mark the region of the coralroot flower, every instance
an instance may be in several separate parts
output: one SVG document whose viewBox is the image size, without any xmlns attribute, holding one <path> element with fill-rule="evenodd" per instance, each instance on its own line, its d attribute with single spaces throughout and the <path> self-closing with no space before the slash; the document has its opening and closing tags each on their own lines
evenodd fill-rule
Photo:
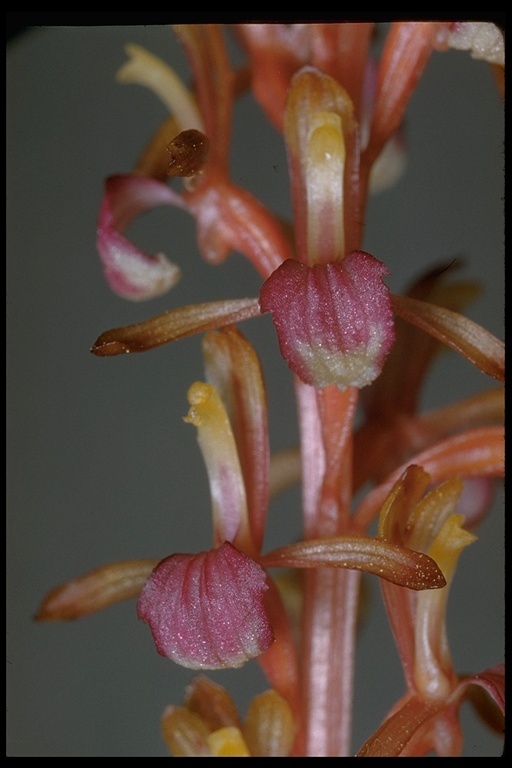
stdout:
<svg viewBox="0 0 512 768">
<path fill-rule="evenodd" d="M 158 563 L 145 583 L 138 601 L 138 616 L 149 624 L 159 653 L 186 667 L 208 669 L 240 666 L 249 659 L 268 651 L 269 674 L 275 676 L 277 689 L 288 692 L 296 685 L 295 654 L 291 646 L 291 630 L 282 611 L 281 601 L 275 586 L 266 594 L 270 583 L 263 567 L 313 568 L 324 567 L 363 570 L 415 590 L 441 588 L 446 582 L 433 560 L 419 552 L 372 537 L 342 536 L 308 541 L 286 546 L 263 555 L 259 555 L 266 503 L 262 508 L 260 497 L 248 495 L 247 488 L 260 487 L 264 499 L 268 496 L 269 462 L 264 385 L 258 359 L 249 343 L 235 328 L 228 328 L 207 334 L 204 345 L 207 370 L 233 404 L 233 418 L 238 427 L 234 432 L 217 388 L 211 384 L 196 382 L 189 390 L 190 411 L 186 419 L 198 428 L 198 437 L 209 477 L 212 501 L 215 548 L 198 554 L 174 554 Z M 82 584 L 92 584 L 101 595 L 103 582 L 99 573 L 86 575 L 75 584 L 65 585 L 50 595 L 40 610 L 39 618 L 66 618 L 87 613 L 90 609 Z M 128 591 L 120 577 L 117 593 L 114 588 L 96 607 L 101 608 L 116 600 L 134 596 L 133 588 Z M 283 654 L 287 656 L 288 671 L 276 665 Z M 250 414 L 257 417 L 248 436 L 246 428 Z M 142 574 L 146 574 L 153 561 L 144 561 Z M 129 563 L 118 566 L 120 573 L 128 570 Z M 275 647 L 270 649 L 275 638 L 273 628 L 278 631 Z"/>
<path fill-rule="evenodd" d="M 127 298 L 149 299 L 169 289 L 179 279 L 180 269 L 162 254 L 147 254 L 126 239 L 122 233 L 134 218 L 151 207 L 167 204 L 188 210 L 196 219 L 199 245 L 205 258 L 213 263 L 222 262 L 231 250 L 240 250 L 267 276 L 279 263 L 279 254 L 292 255 L 284 228 L 259 201 L 228 179 L 228 152 L 231 113 L 235 86 L 235 75 L 230 66 L 220 30 L 213 25 L 189 26 L 175 28 L 189 55 L 198 90 L 196 99 L 167 64 L 139 46 L 126 46 L 130 58 L 118 74 L 120 81 L 140 83 L 149 86 L 173 113 L 139 159 L 135 174 L 114 176 L 107 179 L 97 230 L 97 245 L 110 288 Z M 167 176 L 184 176 L 184 189 L 180 194 L 162 181 Z"/>
<path fill-rule="evenodd" d="M 249 59 L 247 70 L 233 71 L 220 29 L 214 25 L 175 27 L 189 59 L 195 83 L 190 92 L 166 64 L 137 46 L 127 47 L 130 59 L 120 72 L 121 81 L 147 84 L 172 112 L 138 160 L 134 173 L 107 178 L 98 224 L 98 248 L 110 287 L 128 299 L 147 299 L 173 286 L 180 271 L 162 255 L 146 255 L 123 235 L 132 218 L 155 205 L 178 206 L 194 216 L 200 252 L 213 265 L 235 250 L 251 261 L 263 280 L 259 296 L 182 307 L 140 323 L 103 332 L 91 350 L 100 356 L 141 352 L 195 333 L 203 333 L 205 380 L 190 386 L 187 422 L 195 426 L 210 486 L 213 538 L 210 551 L 171 554 L 162 560 L 127 561 L 93 571 L 50 592 L 40 608 L 38 619 L 73 618 L 138 595 L 137 616 L 149 624 L 158 652 L 185 667 L 200 669 L 237 667 L 256 657 L 272 688 L 254 699 L 244 722 L 226 691 L 201 676 L 191 684 L 183 706 L 168 706 L 161 721 L 165 740 L 175 756 L 342 756 L 349 755 L 360 573 L 377 575 L 404 670 L 407 691 L 357 753 L 362 756 L 460 755 L 459 705 L 480 685 L 503 712 L 503 673 L 500 665 L 464 679 L 453 669 L 445 624 L 447 598 L 458 557 L 475 536 L 470 530 L 485 516 L 493 479 L 503 475 L 503 394 L 501 388 L 425 413 L 418 413 L 420 387 L 439 346 L 449 346 L 498 382 L 504 381 L 504 345 L 460 313 L 475 287 L 465 284 L 444 285 L 444 267 L 423 276 L 404 296 L 392 295 L 385 284 L 386 265 L 362 249 L 365 208 L 379 160 L 399 134 L 409 99 L 433 49 L 466 48 L 496 64 L 501 61 L 502 39 L 495 28 L 439 22 L 395 22 L 391 26 L 378 62 L 368 57 L 373 24 L 243 25 L 236 29 Z M 229 177 L 228 151 L 233 100 L 247 84 L 275 127 L 282 132 L 287 149 L 294 219 L 290 229 Z M 299 419 L 300 448 L 271 458 L 265 382 L 257 352 L 234 324 L 268 312 L 272 315 L 282 355 L 293 372 Z M 303 537 L 263 552 L 270 496 L 301 479 Z M 300 599 L 286 580 L 272 571 L 285 568 L 300 571 Z M 373 486 L 353 510 L 353 494 L 372 482 Z M 184 178 L 180 193 L 164 182 L 168 176 Z M 471 504 L 463 494 L 463 480 L 473 483 Z M 401 156 L 388 176 L 396 180 L 403 165 Z M 378 170 L 380 185 L 387 172 L 384 164 Z M 367 532 L 379 516 L 377 535 Z M 362 417 L 355 428 L 359 400 Z"/>
<path fill-rule="evenodd" d="M 221 372 L 225 397 L 236 404 L 235 418 L 239 426 L 235 437 L 217 390 L 211 385 L 196 383 L 189 390 L 190 411 L 187 420 L 195 424 L 210 480 L 216 544 L 225 538 L 255 556 L 264 566 L 315 567 L 322 565 L 365 570 L 407 585 L 414 589 L 443 587 L 444 579 L 431 561 L 419 553 L 395 548 L 376 540 L 351 537 L 313 542 L 311 546 L 286 547 L 259 557 L 255 539 L 261 540 L 260 500 L 254 497 L 249 505 L 247 491 L 254 483 L 260 488 L 264 498 L 268 496 L 268 457 L 265 396 L 259 363 L 250 345 L 239 332 L 228 328 L 223 331 L 208 334 L 205 339 L 205 358 L 210 376 L 216 380 Z M 139 616 L 150 624 L 159 651 L 186 666 L 208 668 L 236 666 L 268 649 L 273 639 L 261 602 L 264 589 L 264 573 L 258 565 L 225 542 L 219 548 L 199 555 L 174 555 L 159 564 L 143 591 L 138 606 Z M 279 609 L 276 594 L 270 593 L 268 609 L 276 614 Z M 245 482 L 239 456 L 246 445 Z M 253 418 L 250 445 L 245 427 L 252 412 Z M 259 431 L 262 439 L 255 439 Z"/>
<path fill-rule="evenodd" d="M 457 561 L 464 548 L 476 540 L 475 536 L 464 528 L 464 517 L 455 511 L 462 489 L 460 479 L 450 479 L 421 498 L 430 481 L 430 476 L 417 466 L 410 466 L 394 486 L 380 514 L 379 534 L 389 539 L 426 549 L 441 567 L 448 583 L 443 590 L 413 595 L 383 581 L 382 588 L 391 623 L 400 652 L 408 688 L 407 694 L 395 706 L 382 725 L 361 749 L 358 756 L 413 756 L 434 751 L 440 756 L 458 756 L 461 746 L 461 732 L 457 715 L 463 700 L 470 695 L 469 686 L 481 686 L 492 698 L 485 703 L 491 720 L 493 701 L 497 708 L 504 709 L 504 670 L 501 665 L 459 680 L 452 666 L 445 624 L 445 616 L 449 587 L 455 571 Z"/>
<path fill-rule="evenodd" d="M 178 663 L 191 668 L 214 668 L 237 667 L 268 649 L 275 639 L 264 605 L 264 595 L 268 588 L 265 572 L 253 558 L 257 553 L 250 522 L 251 505 L 248 500 L 236 439 L 227 412 L 216 387 L 212 384 L 197 382 L 189 388 L 190 411 L 185 419 L 197 427 L 199 440 L 210 482 L 214 529 L 214 549 L 194 555 L 174 554 L 160 562 L 148 580 L 140 596 L 137 609 L 139 617 L 149 624 L 159 652 Z M 266 411 L 264 393 L 258 362 L 246 340 L 233 329 L 218 336 L 208 337 L 206 345 L 228 355 L 224 386 L 232 388 L 231 382 L 242 377 L 240 367 L 244 362 L 247 367 L 241 390 L 237 396 L 237 410 L 247 412 L 251 408 L 264 419 Z M 257 428 L 262 429 L 263 449 L 249 459 L 248 472 L 261 475 L 263 484 L 268 473 L 268 452 L 265 448 L 266 427 L 264 423 Z"/>
</svg>

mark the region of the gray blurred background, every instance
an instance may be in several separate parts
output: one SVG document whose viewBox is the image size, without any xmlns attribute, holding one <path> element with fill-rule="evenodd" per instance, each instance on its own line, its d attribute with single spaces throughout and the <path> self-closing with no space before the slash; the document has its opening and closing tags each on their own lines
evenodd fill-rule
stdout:
<svg viewBox="0 0 512 768">
<path fill-rule="evenodd" d="M 162 57 L 188 79 L 184 53 L 166 26 L 32 28 L 7 45 L 7 756 L 167 756 L 158 725 L 165 705 L 182 701 L 185 686 L 194 674 L 157 655 L 147 626 L 137 620 L 134 600 L 74 623 L 40 624 L 32 620 L 45 593 L 59 583 L 105 563 L 128 558 L 162 557 L 177 551 L 198 551 L 211 545 L 209 490 L 194 428 L 183 422 L 188 385 L 203 376 L 199 336 L 140 355 L 103 359 L 90 355 L 89 347 L 103 330 L 148 318 L 172 308 L 198 301 L 257 295 L 261 278 L 237 253 L 219 268 L 203 264 L 197 252 L 192 218 L 178 209 L 158 208 L 133 225 L 129 234 L 148 252 L 163 251 L 183 268 L 183 280 L 166 296 L 149 303 L 129 303 L 110 293 L 95 249 L 95 226 L 105 176 L 130 171 L 142 147 L 167 113 L 155 96 L 141 86 L 116 84 L 115 73 L 126 59 L 123 46 L 133 41 Z M 371 200 L 364 246 L 390 267 L 390 290 L 400 292 L 428 265 L 461 257 L 467 266 L 456 275 L 481 281 L 483 295 L 467 310 L 471 318 L 502 338 L 504 291 L 504 110 L 488 66 L 463 52 L 435 53 L 410 106 L 408 123 L 409 159 L 406 173 L 397 187 Z M 448 630 L 455 667 L 460 671 L 477 671 L 502 660 L 504 651 L 503 504 L 500 487 L 491 514 L 479 531 L 479 540 L 463 553 L 450 597 Z M 355 703 L 354 752 L 403 691 L 403 678 L 375 581 L 368 580 L 370 611 L 361 633 Z M 232 177 L 281 215 L 290 214 L 287 168 L 283 142 L 246 95 L 235 112 Z M 275 450 L 294 444 L 297 437 L 290 374 L 280 354 L 268 315 L 242 325 L 264 362 L 270 399 L 271 441 Z M 425 388 L 424 406 L 440 405 L 496 384 L 449 351 L 440 359 Z M 295 488 L 272 502 L 266 548 L 288 542 L 300 534 L 300 495 Z M 251 697 L 267 686 L 255 660 L 242 669 L 210 675 L 230 688 L 243 713 Z M 502 741 L 481 728 L 466 707 L 466 756 L 500 755 Z"/>
</svg>

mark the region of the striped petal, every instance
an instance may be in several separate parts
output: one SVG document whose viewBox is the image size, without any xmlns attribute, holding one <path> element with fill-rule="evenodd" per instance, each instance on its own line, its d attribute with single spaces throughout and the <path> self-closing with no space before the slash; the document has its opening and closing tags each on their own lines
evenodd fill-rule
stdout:
<svg viewBox="0 0 512 768">
<path fill-rule="evenodd" d="M 385 266 L 369 254 L 355 250 L 339 262 L 309 266 L 293 260 L 286 261 L 264 283 L 260 292 L 260 305 L 262 312 L 270 311 L 277 331 L 281 353 L 293 371 L 307 384 L 322 388 L 332 383 L 342 390 L 352 386 L 360 388 L 370 384 L 379 374 L 394 341 L 394 328 L 388 290 L 380 277 L 388 272 Z"/>
<path fill-rule="evenodd" d="M 267 587 L 265 573 L 257 563 L 240 552 L 226 541 L 221 547 L 195 555 L 183 554 L 172 555 L 159 563 L 144 586 L 137 605 L 138 617 L 150 625 L 158 652 L 182 666 L 195 669 L 216 669 L 240 667 L 248 660 L 259 655 L 271 646 L 274 636 L 263 605 L 263 597 Z"/>
</svg>

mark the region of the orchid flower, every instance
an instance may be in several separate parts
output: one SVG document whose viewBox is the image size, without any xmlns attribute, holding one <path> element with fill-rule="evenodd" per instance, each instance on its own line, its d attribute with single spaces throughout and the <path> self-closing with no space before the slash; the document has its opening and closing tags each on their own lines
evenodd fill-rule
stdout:
<svg viewBox="0 0 512 768">
<path fill-rule="evenodd" d="M 127 46 L 129 60 L 117 74 L 122 83 L 142 83 L 152 89 L 171 111 L 171 118 L 165 122 L 140 159 L 134 174 L 118 175 L 107 179 L 98 223 L 97 242 L 106 277 L 112 289 L 126 298 L 137 300 L 149 299 L 169 290 L 179 279 L 180 269 L 162 254 L 149 255 L 129 242 L 123 233 L 136 216 L 157 205 L 177 206 L 189 211 L 196 219 L 198 244 L 204 258 L 212 263 L 221 263 L 233 249 L 240 251 L 265 275 L 292 253 L 285 230 L 258 200 L 228 180 L 228 156 L 232 106 L 235 93 L 235 74 L 230 65 L 221 32 L 215 25 L 199 26 L 177 26 L 175 30 L 188 54 L 197 89 L 193 96 L 168 65 L 139 46 Z M 184 189 L 180 193 L 163 182 L 165 175 L 184 178 Z"/>
<path fill-rule="evenodd" d="M 394 339 L 392 314 L 403 317 L 467 356 L 488 373 L 502 379 L 504 369 L 502 344 L 458 315 L 389 294 L 380 279 L 387 269 L 372 256 L 359 251 L 365 197 L 373 166 L 400 125 L 400 116 L 434 45 L 440 46 L 443 24 L 393 24 L 380 65 L 370 84 L 375 100 L 371 131 L 368 127 L 368 104 L 361 125 L 362 99 L 350 96 L 333 78 L 309 67 L 287 82 L 289 97 L 281 107 L 289 158 L 295 214 L 296 257 L 283 226 L 260 203 L 228 181 L 227 142 L 235 81 L 218 28 L 176 28 L 185 46 L 198 84 L 199 110 L 192 95 L 164 63 L 135 46 L 128 47 L 132 58 L 119 73 L 123 82 L 142 82 L 157 92 L 178 114 L 178 126 L 198 125 L 208 132 L 208 154 L 199 139 L 181 143 L 176 135 L 168 146 L 169 154 L 155 162 L 152 142 L 137 166 L 153 176 L 120 176 L 108 178 L 98 226 L 98 251 L 114 253 L 115 270 L 110 259 L 102 259 L 111 287 L 132 298 L 151 298 L 179 280 L 179 268 L 170 268 L 164 256 L 147 257 L 120 234 L 137 214 L 154 205 L 167 204 L 186 208 L 197 220 L 199 245 L 206 260 L 219 264 L 231 249 L 243 253 L 267 279 L 259 297 L 200 304 L 173 310 L 136 325 L 104 332 L 91 348 L 99 356 L 142 351 L 196 333 L 272 312 L 284 358 L 306 383 L 365 386 L 378 376 Z M 325 35 L 332 62 L 349 43 L 355 48 L 368 33 L 365 25 L 339 25 L 339 39 L 321 25 L 311 25 L 309 47 L 318 53 Z M 159 180 L 165 164 L 191 171 L 181 195 Z M 280 303 L 279 294 L 297 288 L 300 273 L 305 305 L 296 307 L 297 289 L 292 302 Z M 402 75 L 391 89 L 388 82 L 398 65 L 391 53 L 400 43 Z M 244 39 L 258 34 L 257 26 L 242 29 Z M 361 152 L 362 125 L 370 136 Z M 194 126 L 179 133 L 197 135 L 201 133 Z M 384 83 L 386 98 L 393 99 L 394 109 L 384 105 Z M 370 304 L 365 296 L 363 286 L 373 295 Z M 314 320 L 297 321 L 308 312 Z M 180 145 L 179 164 L 176 160 L 176 140 Z M 478 343 L 479 352 L 471 343 L 478 333 Z M 295 259 L 313 269 L 300 268 Z M 287 305 L 296 318 L 287 317 Z M 344 324 L 347 313 L 351 314 L 350 324 Z M 366 82 L 362 73 L 357 84 Z"/>
<path fill-rule="evenodd" d="M 270 459 L 264 383 L 261 368 L 254 349 L 238 330 L 231 326 L 204 335 L 205 368 L 211 383 L 195 382 L 188 391 L 190 410 L 185 420 L 197 427 L 199 443 L 209 478 L 212 506 L 214 548 L 195 554 L 176 553 L 160 561 L 130 561 L 99 569 L 53 591 L 41 606 L 38 619 L 73 618 L 105 607 L 117 601 L 138 595 L 137 614 L 149 625 L 159 653 L 182 665 L 194 669 L 235 668 L 257 656 L 276 692 L 285 698 L 294 714 L 294 729 L 299 719 L 297 652 L 277 581 L 272 580 L 269 568 L 350 569 L 371 573 L 414 590 L 443 588 L 445 579 L 433 560 L 422 553 L 374 537 L 349 535 L 303 541 L 261 554 L 261 547 L 268 503 Z"/>
<path fill-rule="evenodd" d="M 392 23 L 378 62 L 369 57 L 373 24 L 239 25 L 235 30 L 249 58 L 249 70 L 233 70 L 220 28 L 215 25 L 174 27 L 191 64 L 193 93 L 166 64 L 138 46 L 127 47 L 130 58 L 118 74 L 121 81 L 148 85 L 171 112 L 146 148 L 132 173 L 108 178 L 98 220 L 97 245 L 110 288 L 129 299 L 147 299 L 169 290 L 181 272 L 166 256 L 143 253 L 124 234 L 134 217 L 157 205 L 177 206 L 194 216 L 200 253 L 211 264 L 221 264 L 232 250 L 248 258 L 262 278 L 259 296 L 185 306 L 130 326 L 105 331 L 91 350 L 100 357 L 143 351 L 202 332 L 205 379 L 189 386 L 186 422 L 195 426 L 209 481 L 213 544 L 207 552 L 173 553 L 162 560 L 128 561 L 100 568 L 54 590 L 43 600 L 37 619 L 72 619 L 137 596 L 137 616 L 148 624 L 158 653 L 183 666 L 198 670 L 236 668 L 256 658 L 272 687 L 251 703 L 246 719 L 240 718 L 227 692 L 201 676 L 192 684 L 182 706 L 169 705 L 161 722 L 165 741 L 175 756 L 336 756 L 349 755 L 360 577 L 363 572 L 379 577 L 408 690 L 359 751 L 358 756 L 458 755 L 461 748 L 458 710 L 477 684 L 503 709 L 503 676 L 499 665 L 465 679 L 452 668 L 445 625 L 446 600 L 459 554 L 476 538 L 472 532 L 486 513 L 493 480 L 503 475 L 502 389 L 421 414 L 418 407 L 420 388 L 434 356 L 444 344 L 499 383 L 504 380 L 504 344 L 460 313 L 476 288 L 464 283 L 446 286 L 444 267 L 424 276 L 403 297 L 391 293 L 384 281 L 388 267 L 362 247 L 368 194 L 399 177 L 403 164 L 401 128 L 407 105 L 433 50 L 463 47 L 499 66 L 502 42 L 494 30 L 434 21 Z M 284 135 L 291 183 L 293 225 L 289 227 L 229 178 L 229 144 L 234 98 L 248 86 L 274 126 Z M 294 375 L 300 438 L 299 451 L 271 457 L 264 374 L 256 351 L 237 327 L 239 322 L 270 312 L 281 353 Z M 263 548 L 270 496 L 288 484 L 302 482 L 302 537 L 266 552 Z M 300 573 L 300 618 L 294 590 L 283 573 Z M 368 483 L 373 485 L 355 506 L 352 497 Z M 473 498 L 463 493 L 463 480 L 472 483 Z M 181 191 L 166 179 L 183 178 Z M 368 531 L 378 517 L 377 535 Z M 356 428 L 358 404 L 363 414 Z"/>
<path fill-rule="evenodd" d="M 440 756 L 457 756 L 460 752 L 462 737 L 457 715 L 461 705 L 470 694 L 470 686 L 479 686 L 491 697 L 487 702 L 488 720 L 493 721 L 493 704 L 499 714 L 504 710 L 504 666 L 500 665 L 473 675 L 459 678 L 453 668 L 450 656 L 445 617 L 449 588 L 455 572 L 457 561 L 463 550 L 477 538 L 464 527 L 464 516 L 455 512 L 462 490 L 462 482 L 457 478 L 449 479 L 422 497 L 432 478 L 420 467 L 411 464 L 395 484 L 380 512 L 379 535 L 389 540 L 408 544 L 428 552 L 440 566 L 447 580 L 447 585 L 438 592 L 425 592 L 419 595 L 383 582 L 382 590 L 404 669 L 408 691 L 387 716 L 382 725 L 360 749 L 359 756 L 421 756 L 433 751 Z"/>
</svg>

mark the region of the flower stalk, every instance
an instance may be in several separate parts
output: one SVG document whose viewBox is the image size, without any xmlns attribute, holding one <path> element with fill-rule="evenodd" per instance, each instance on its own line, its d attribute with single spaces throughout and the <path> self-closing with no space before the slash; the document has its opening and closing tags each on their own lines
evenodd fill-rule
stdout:
<svg viewBox="0 0 512 768">
<path fill-rule="evenodd" d="M 391 23 L 378 61 L 372 54 L 373 24 L 240 25 L 234 30 L 247 58 L 245 68 L 236 72 L 218 25 L 181 25 L 174 28 L 191 65 L 192 88 L 186 87 L 168 65 L 137 46 L 127 46 L 129 59 L 117 75 L 120 82 L 148 86 L 172 112 L 138 159 L 133 173 L 107 178 L 96 238 L 107 281 L 115 292 L 134 301 L 159 296 L 177 283 L 181 271 L 162 254 L 146 254 L 129 242 L 125 231 L 136 216 L 158 205 L 179 207 L 195 219 L 198 248 L 206 262 L 220 266 L 233 250 L 245 256 L 263 280 L 258 297 L 192 304 L 100 335 L 90 350 L 100 358 L 144 351 L 201 333 L 205 380 L 189 385 L 187 422 L 196 428 L 211 496 L 212 546 L 208 551 L 170 554 L 162 560 L 128 561 L 94 571 L 49 593 L 36 616 L 41 620 L 76 618 L 126 598 L 137 597 L 137 614 L 149 627 L 158 653 L 193 670 L 237 668 L 256 658 L 271 687 L 254 698 L 244 719 L 226 690 L 201 674 L 192 681 L 182 705 L 169 705 L 162 715 L 162 736 L 174 756 L 287 756 L 336 757 L 352 755 L 353 708 L 362 572 L 379 579 L 407 690 L 357 752 L 358 756 L 458 755 L 462 748 L 459 710 L 473 685 L 486 693 L 487 701 L 503 710 L 503 670 L 498 666 L 464 677 L 453 666 L 446 623 L 449 591 L 460 555 L 477 537 L 475 531 L 488 510 L 492 483 L 503 476 L 503 390 L 499 388 L 423 413 L 420 406 L 423 381 L 438 351 L 446 346 L 500 384 L 504 381 L 504 344 L 461 312 L 476 288 L 468 283 L 446 284 L 444 267 L 420 277 L 405 296 L 393 294 L 386 285 L 387 265 L 363 248 L 369 194 L 397 180 L 403 168 L 402 133 L 407 107 L 433 52 L 453 47 L 469 49 L 495 65 L 500 63 L 501 35 L 470 25 L 431 21 Z M 292 220 L 286 224 L 230 178 L 229 154 L 234 102 L 246 87 L 285 142 L 291 189 Z M 265 377 L 258 353 L 237 325 L 270 313 L 281 354 L 292 372 L 299 431 L 299 447 L 272 457 Z M 302 527 L 301 538 L 266 551 L 265 540 L 271 497 L 291 483 L 301 483 Z M 465 483 L 474 491 L 471 500 L 464 495 Z"/>
</svg>

